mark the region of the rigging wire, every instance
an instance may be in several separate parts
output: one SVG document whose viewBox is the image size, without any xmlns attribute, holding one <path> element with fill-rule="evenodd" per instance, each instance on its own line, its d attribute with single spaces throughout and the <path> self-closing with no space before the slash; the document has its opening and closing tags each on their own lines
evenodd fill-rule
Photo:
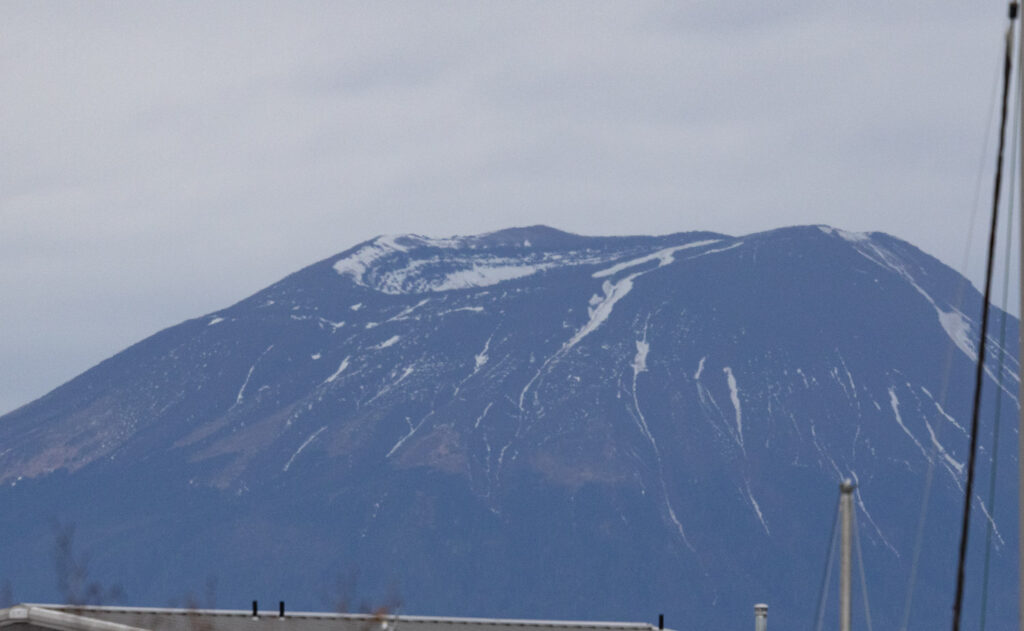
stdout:
<svg viewBox="0 0 1024 631">
<path fill-rule="evenodd" d="M 838 526 L 841 498 L 837 501 L 836 508 L 834 512 L 828 554 L 819 592 L 819 598 L 816 617 L 815 631 L 822 631 L 824 620 L 825 607 L 827 599 L 828 584 L 832 569 L 837 545 Z"/>
<path fill-rule="evenodd" d="M 967 280 L 967 270 L 972 248 L 974 230 L 981 203 L 982 184 L 986 170 L 986 165 L 990 151 L 989 147 L 997 103 L 999 83 L 1003 62 L 1000 58 L 994 69 L 991 84 L 988 112 L 984 128 L 985 130 L 975 182 L 975 193 L 967 228 L 967 235 L 954 304 L 957 309 L 962 311 L 966 290 L 969 284 Z M 933 446 L 927 469 L 918 520 L 902 620 L 899 627 L 900 631 L 907 631 L 909 623 L 918 568 L 924 540 L 924 532 L 930 500 L 938 450 Z M 938 399 L 939 405 L 946 406 L 953 359 L 957 348 L 951 340 L 947 346 L 941 386 Z"/>
<path fill-rule="evenodd" d="M 952 631 L 959 631 L 960 624 L 971 507 L 973 503 L 973 489 L 982 388 L 983 384 L 992 275 L 998 223 L 998 214 L 1007 114 L 1007 106 L 1012 62 L 1013 40 L 1013 21 L 1016 17 L 1018 3 L 1014 2 L 1010 5 L 1010 24 L 1007 30 L 1003 76 L 1003 91 L 1000 124 L 999 146 L 996 169 L 983 301 L 973 404 L 965 497 L 957 569 L 957 578 L 953 609 Z"/>
<path fill-rule="evenodd" d="M 1017 72 L 1017 85 L 1013 124 L 1013 134 L 1014 142 L 1010 152 L 1010 180 L 1008 184 L 1006 231 L 1000 325 L 998 356 L 998 385 L 995 405 L 991 462 L 988 491 L 988 518 L 986 531 L 985 548 L 979 631 L 985 631 L 987 618 L 988 591 L 990 576 L 990 565 L 996 503 L 995 494 L 998 468 L 999 440 L 1001 423 L 1003 379 L 1006 355 L 1005 346 L 1007 323 L 1007 311 L 1009 299 L 1009 284 L 1013 242 L 1014 208 L 1014 197 L 1020 146 L 1018 133 L 1021 122 L 1022 89 L 1021 80 L 1024 76 L 1019 66 Z"/>
<path fill-rule="evenodd" d="M 859 533 L 859 528 L 856 517 L 856 510 L 852 510 L 852 515 L 854 542 L 856 549 L 858 566 L 860 575 L 862 596 L 865 610 L 865 618 L 867 626 L 867 631 L 873 631 L 868 595 L 866 577 L 862 551 Z"/>
</svg>

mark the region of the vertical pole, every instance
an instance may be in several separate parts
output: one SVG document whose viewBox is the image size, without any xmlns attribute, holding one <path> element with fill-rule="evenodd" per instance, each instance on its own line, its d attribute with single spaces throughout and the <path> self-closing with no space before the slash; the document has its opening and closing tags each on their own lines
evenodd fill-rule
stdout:
<svg viewBox="0 0 1024 631">
<path fill-rule="evenodd" d="M 845 479 L 840 485 L 841 496 L 840 500 L 841 524 L 840 573 L 840 631 L 851 631 L 851 597 L 852 535 L 853 493 L 855 486 L 850 479 Z"/>
<path fill-rule="evenodd" d="M 767 617 L 768 605 L 763 603 L 754 604 L 755 618 L 755 631 L 767 631 Z"/>
<path fill-rule="evenodd" d="M 1019 563 L 1020 579 L 1018 604 L 1019 610 L 1019 630 L 1024 631 L 1024 407 L 1021 408 L 1018 431 L 1019 493 L 1018 501 L 1019 522 Z M 1019 209 L 1010 209 L 1009 213 L 1018 212 L 1018 222 L 1019 234 L 1018 247 L 1020 252 L 1019 273 L 1021 318 L 1019 322 L 1019 360 L 1024 358 L 1024 155 L 1018 161 L 1022 173 L 1018 179 L 1021 189 L 1018 197 Z M 1021 32 L 1018 45 L 1018 94 L 1023 93 L 1021 83 L 1024 78 L 1024 21 L 1021 21 Z M 1024 154 L 1024 120 L 1019 127 L 1021 138 L 1020 151 Z M 1024 378 L 1020 383 L 1019 395 L 1024 397 Z"/>
</svg>

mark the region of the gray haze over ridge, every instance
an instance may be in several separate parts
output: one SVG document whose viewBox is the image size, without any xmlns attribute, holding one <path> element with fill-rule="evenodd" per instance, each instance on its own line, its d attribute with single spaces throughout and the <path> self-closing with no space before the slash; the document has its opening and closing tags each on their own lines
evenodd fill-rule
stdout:
<svg viewBox="0 0 1024 631">
<path fill-rule="evenodd" d="M 0 266 L 1 413 L 22 405 L 154 331 L 237 301 L 295 270 L 381 233 L 472 234 L 537 223 L 587 235 L 660 234 L 701 229 L 738 235 L 794 224 L 827 224 L 855 231 L 884 231 L 909 241 L 959 270 L 973 229 L 967 276 L 979 285 L 995 131 L 988 133 L 1005 18 L 1003 3 L 897 6 L 880 1 L 836 8 L 808 2 L 776 2 L 770 8 L 714 3 L 474 3 L 414 4 L 340 3 L 91 4 L 13 2 L 0 5 L 0 86 L 5 96 L 0 106 Z M 982 209 L 971 227 L 971 209 Z"/>
</svg>

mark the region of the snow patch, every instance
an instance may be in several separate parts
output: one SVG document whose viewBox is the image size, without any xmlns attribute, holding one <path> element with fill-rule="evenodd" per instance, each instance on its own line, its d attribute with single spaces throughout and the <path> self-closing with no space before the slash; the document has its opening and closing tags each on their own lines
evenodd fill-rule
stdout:
<svg viewBox="0 0 1024 631">
<path fill-rule="evenodd" d="M 351 277 L 356 284 L 392 295 L 456 290 L 487 286 L 524 277 L 549 268 L 605 262 L 609 257 L 596 257 L 592 255 L 574 256 L 544 252 L 527 252 L 519 257 L 502 257 L 475 249 L 475 238 L 434 239 L 413 235 L 379 237 L 361 247 L 355 252 L 336 261 L 332 266 L 338 274 Z M 387 258 L 394 258 L 397 264 L 388 269 L 377 267 L 371 281 L 368 271 Z M 408 254 L 414 248 L 423 248 L 415 253 L 423 255 L 418 258 Z M 429 252 L 441 248 L 448 251 L 443 253 Z"/>
<path fill-rule="evenodd" d="M 699 380 L 702 374 L 705 364 L 706 356 L 703 356 L 699 361 L 698 367 L 696 371 L 693 376 L 694 380 Z"/>
<path fill-rule="evenodd" d="M 488 356 L 489 344 L 493 336 L 491 336 L 486 340 L 485 345 L 482 351 L 474 356 L 475 361 L 474 374 L 480 370 L 488 361 L 489 357 Z"/>
<path fill-rule="evenodd" d="M 956 310 L 948 312 L 942 310 L 935 306 L 933 301 L 932 303 L 936 310 L 940 324 L 950 338 L 958 348 L 974 361 L 977 362 L 978 357 L 970 336 L 971 324 L 963 314 Z"/>
<path fill-rule="evenodd" d="M 590 301 L 592 306 L 588 307 L 589 321 L 579 329 L 563 347 L 563 352 L 568 350 L 599 327 L 611 315 L 614 305 L 629 293 L 633 287 L 633 280 L 642 274 L 636 273 L 624 278 L 615 283 L 605 280 L 602 285 L 603 297 L 597 297 L 596 303 L 593 296 Z"/>
<path fill-rule="evenodd" d="M 743 436 L 742 413 L 738 393 L 738 389 L 736 379 L 730 367 L 726 366 L 722 369 L 726 376 L 728 385 L 730 392 L 730 398 L 735 410 L 735 417 L 737 432 L 737 439 L 742 449 L 744 445 Z"/>
<path fill-rule="evenodd" d="M 835 228 L 829 226 L 819 225 L 818 228 L 825 234 L 838 236 L 843 239 L 849 242 L 854 243 L 870 241 L 870 237 L 867 233 L 859 232 L 853 232 Z"/>
<path fill-rule="evenodd" d="M 322 323 L 327 325 L 331 327 L 331 333 L 335 332 L 339 328 L 344 327 L 346 323 L 345 321 L 334 322 L 321 317 L 317 319 Z"/>
<path fill-rule="evenodd" d="M 637 351 L 633 363 L 634 377 L 647 370 L 646 358 L 649 352 L 650 346 L 648 342 L 640 340 L 636 340 L 636 347 Z"/>
<path fill-rule="evenodd" d="M 488 266 L 474 263 L 471 268 L 450 273 L 440 282 L 432 285 L 432 291 L 447 291 L 490 286 L 503 282 L 530 276 L 550 266 L 534 265 L 502 265 Z"/>
<path fill-rule="evenodd" d="M 334 263 L 333 268 L 338 274 L 351 276 L 356 283 L 365 286 L 363 278 L 366 271 L 379 260 L 395 253 L 408 251 L 408 248 L 397 243 L 398 236 L 380 236 L 348 256 L 338 260 Z"/>
<path fill-rule="evenodd" d="M 318 353 L 313 354 L 310 356 L 312 360 L 319 360 L 321 357 L 321 353 L 318 352 Z"/>
<path fill-rule="evenodd" d="M 224 321 L 224 317 L 215 316 L 209 320 L 208 324 L 206 325 L 211 326 L 212 326 Z"/>
<path fill-rule="evenodd" d="M 836 229 L 837 234 L 846 241 L 853 243 L 868 241 L 870 241 L 870 237 L 867 233 L 861 232 L 855 232 L 838 229 Z"/>
<path fill-rule="evenodd" d="M 400 337 L 399 335 L 395 335 L 390 338 L 372 347 L 374 349 L 380 350 L 392 346 L 399 341 Z"/>
</svg>

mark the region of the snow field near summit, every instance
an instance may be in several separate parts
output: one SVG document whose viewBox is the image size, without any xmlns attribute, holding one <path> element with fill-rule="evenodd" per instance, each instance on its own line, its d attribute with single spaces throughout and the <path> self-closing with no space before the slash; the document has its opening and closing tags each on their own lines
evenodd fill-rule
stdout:
<svg viewBox="0 0 1024 631">
<path fill-rule="evenodd" d="M 601 254 L 589 251 L 548 252 L 531 250 L 527 240 L 522 243 L 520 255 L 514 257 L 476 248 L 477 238 L 432 239 L 416 235 L 380 236 L 334 262 L 333 269 L 339 275 L 349 277 L 358 285 L 392 295 L 453 291 L 489 287 L 510 281 L 523 279 L 544 271 L 562 268 L 607 263 L 630 255 L 629 251 Z M 675 252 L 717 243 L 721 239 L 706 239 L 660 249 L 616 264 L 593 274 L 594 279 L 612 276 L 623 270 L 656 260 L 663 266 L 673 262 Z M 720 251 L 739 245 L 734 244 Z M 392 267 L 388 262 L 398 263 Z"/>
</svg>

